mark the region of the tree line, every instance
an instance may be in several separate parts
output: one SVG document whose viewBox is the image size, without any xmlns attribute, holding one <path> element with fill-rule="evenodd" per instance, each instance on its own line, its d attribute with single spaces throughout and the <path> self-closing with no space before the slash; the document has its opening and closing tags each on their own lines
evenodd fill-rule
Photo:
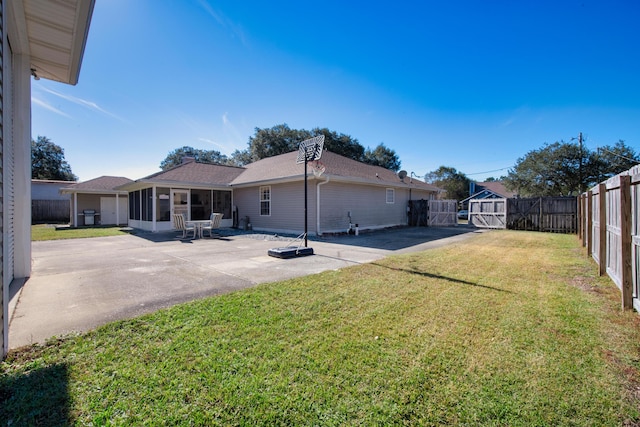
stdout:
<svg viewBox="0 0 640 427">
<path fill-rule="evenodd" d="M 516 193 L 523 197 L 565 196 L 581 194 L 598 183 L 627 170 L 640 163 L 640 155 L 622 139 L 614 144 L 599 147 L 595 150 L 590 150 L 579 143 L 561 141 L 550 144 L 544 144 L 541 148 L 530 151 L 525 155 L 517 159 L 516 164 L 508 170 L 508 174 L 497 179 L 503 183 L 507 189 Z M 471 180 L 463 173 L 452 167 L 442 166 L 436 170 L 426 174 L 425 180 L 445 190 L 443 197 L 460 200 L 469 197 L 469 185 Z M 494 177 L 487 181 L 496 181 Z"/>
<path fill-rule="evenodd" d="M 182 147 L 170 152 L 159 166 L 163 170 L 179 165 L 184 157 L 193 157 L 197 162 L 241 166 L 266 158 L 298 150 L 300 142 L 321 135 L 325 136 L 324 147 L 329 151 L 357 161 L 386 168 L 397 172 L 400 168 L 401 162 L 395 151 L 387 147 L 382 143 L 372 149 L 361 145 L 355 137 L 324 128 L 315 128 L 311 130 L 299 129 L 292 129 L 286 124 L 281 124 L 268 128 L 255 128 L 255 134 L 249 138 L 248 147 L 243 150 L 235 150 L 229 157 L 216 150 L 202 150 L 187 146 Z"/>
<path fill-rule="evenodd" d="M 574 141 L 559 141 L 528 152 L 517 160 L 506 176 L 486 179 L 502 181 L 506 188 L 524 197 L 553 196 L 563 196 L 580 194 L 589 188 L 640 163 L 640 155 L 622 139 L 614 144 L 602 146 L 593 151 Z M 361 145 L 356 138 L 324 128 L 294 130 L 284 123 L 268 128 L 255 128 L 255 134 L 250 137 L 246 149 L 234 151 L 229 157 L 216 150 L 204 150 L 186 146 L 172 150 L 159 166 L 163 171 L 182 163 L 183 157 L 193 157 L 197 162 L 241 166 L 269 157 L 297 150 L 300 142 L 319 135 L 325 135 L 325 149 L 360 162 L 383 167 L 398 172 L 401 162 L 394 150 L 381 143 L 373 149 Z M 77 177 L 72 173 L 71 168 L 64 158 L 64 150 L 46 137 L 38 136 L 36 140 L 32 140 L 32 178 L 75 181 Z M 461 200 L 469 197 L 470 178 L 462 172 L 451 166 L 442 166 L 425 174 L 425 181 L 446 191 L 440 197 Z"/>
</svg>

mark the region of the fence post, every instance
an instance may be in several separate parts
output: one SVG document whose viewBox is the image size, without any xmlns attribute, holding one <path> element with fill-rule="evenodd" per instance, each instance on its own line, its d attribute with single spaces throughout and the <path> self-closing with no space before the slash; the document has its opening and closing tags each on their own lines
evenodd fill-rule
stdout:
<svg viewBox="0 0 640 427">
<path fill-rule="evenodd" d="M 599 248 L 598 259 L 599 275 L 602 276 L 606 274 L 607 240 L 607 218 L 606 213 L 607 209 L 606 198 L 606 183 L 600 183 L 599 186 L 599 225 L 600 223 L 599 232 Z"/>
<path fill-rule="evenodd" d="M 584 247 L 586 244 L 585 240 L 586 240 L 584 225 L 584 219 L 586 214 L 587 214 L 586 210 L 585 201 L 585 194 L 583 193 L 578 196 L 578 236 L 580 236 L 580 244 Z"/>
<path fill-rule="evenodd" d="M 621 280 L 622 290 L 622 309 L 633 309 L 632 274 L 632 262 L 631 258 L 632 254 L 631 247 L 632 242 L 631 229 L 631 200 L 630 187 L 631 177 L 628 175 L 620 175 L 620 196 L 621 204 L 620 208 L 621 230 L 621 258 L 622 265 Z"/>
<path fill-rule="evenodd" d="M 587 256 L 591 256 L 593 248 L 593 238 L 592 234 L 593 222 L 593 191 L 589 190 L 587 194 L 587 201 L 586 205 L 587 217 L 584 235 L 587 245 Z"/>
</svg>

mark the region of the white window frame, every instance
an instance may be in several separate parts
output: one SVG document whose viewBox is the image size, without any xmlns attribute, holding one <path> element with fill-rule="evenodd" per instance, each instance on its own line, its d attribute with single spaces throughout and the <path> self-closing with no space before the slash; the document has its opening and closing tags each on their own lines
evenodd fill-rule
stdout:
<svg viewBox="0 0 640 427">
<path fill-rule="evenodd" d="M 389 204 L 394 204 L 395 202 L 395 189 L 393 188 L 386 188 L 386 203 Z"/>
<path fill-rule="evenodd" d="M 271 186 L 259 186 L 259 199 L 260 203 L 259 208 L 260 216 L 271 216 Z M 263 203 L 265 203 L 268 208 L 268 213 L 263 213 Z M 265 195 L 268 195 L 268 198 L 264 198 Z"/>
</svg>

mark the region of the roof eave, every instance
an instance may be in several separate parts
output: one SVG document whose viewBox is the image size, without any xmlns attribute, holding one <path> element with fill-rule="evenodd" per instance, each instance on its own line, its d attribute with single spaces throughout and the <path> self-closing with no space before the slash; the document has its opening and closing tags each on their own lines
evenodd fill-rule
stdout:
<svg viewBox="0 0 640 427">
<path fill-rule="evenodd" d="M 48 0 L 17 0 L 9 2 L 10 8 L 10 13 L 16 25 L 17 43 L 13 46 L 14 52 L 29 55 L 31 68 L 36 77 L 73 85 L 77 85 L 87 40 L 92 15 L 94 10 L 95 0 L 68 0 L 59 4 L 52 3 Z M 52 20 L 48 13 L 54 6 L 57 10 L 56 21 Z M 69 34 L 69 37 L 60 37 L 61 33 Z M 71 26 L 63 25 L 63 22 L 69 22 Z"/>
<path fill-rule="evenodd" d="M 159 187 L 179 188 L 202 189 L 214 190 L 218 189 L 223 190 L 227 190 L 230 188 L 230 184 L 213 184 L 201 183 L 170 180 L 153 180 L 143 179 L 116 187 L 117 189 L 130 192 L 154 186 Z"/>
</svg>

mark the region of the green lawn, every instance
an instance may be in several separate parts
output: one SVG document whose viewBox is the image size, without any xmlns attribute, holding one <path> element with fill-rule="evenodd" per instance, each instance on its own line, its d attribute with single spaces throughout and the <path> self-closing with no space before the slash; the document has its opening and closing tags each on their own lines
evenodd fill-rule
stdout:
<svg viewBox="0 0 640 427">
<path fill-rule="evenodd" d="M 82 238 L 110 236 L 126 234 L 128 233 L 127 229 L 119 226 L 106 226 L 84 227 L 76 228 L 65 226 L 46 224 L 40 224 L 38 225 L 31 225 L 31 231 L 32 235 L 31 240 L 35 241 Z"/>
<path fill-rule="evenodd" d="M 378 262 L 267 285 L 182 305 L 132 320 L 115 322 L 88 334 L 12 351 L 0 368 L 0 419 L 9 425 L 318 425 L 326 426 L 363 425 L 629 426 L 640 424 L 640 324 L 638 314 L 620 311 L 620 291 L 606 278 L 595 277 L 596 266 L 585 256 L 575 236 L 508 231 L 485 233 L 465 242 L 436 250 L 387 258 Z"/>
</svg>

